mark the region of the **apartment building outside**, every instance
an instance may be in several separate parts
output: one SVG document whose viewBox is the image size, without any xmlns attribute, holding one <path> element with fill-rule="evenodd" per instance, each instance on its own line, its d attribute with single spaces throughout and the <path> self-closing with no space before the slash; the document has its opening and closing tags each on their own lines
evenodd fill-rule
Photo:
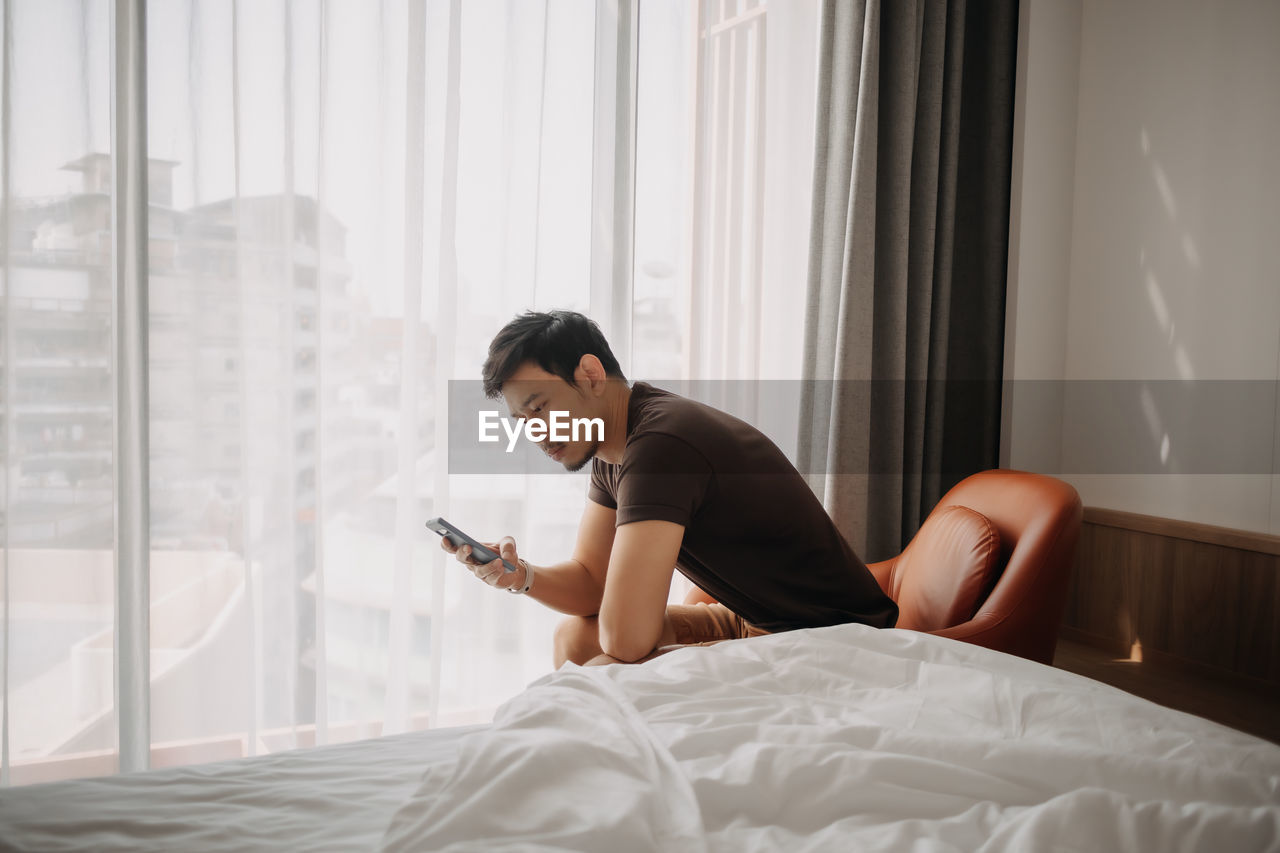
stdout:
<svg viewBox="0 0 1280 853">
<path fill-rule="evenodd" d="M 152 663 L 153 743 L 195 744 L 193 761 L 224 756 L 235 742 L 242 753 L 271 750 L 309 736 L 297 723 L 317 720 L 315 609 L 321 550 L 351 554 L 394 538 L 394 516 L 375 510 L 396 467 L 401 320 L 371 317 L 367 303 L 353 293 L 343 225 L 310 197 L 277 195 L 221 200 L 179 211 L 172 208 L 173 161 L 150 161 L 150 455 L 152 562 Z M 13 446 L 2 448 L 10 499 L 0 515 L 9 543 L 9 638 L 25 670 L 10 674 L 14 772 L 71 755 L 94 761 L 114 746 L 112 646 L 113 424 L 110 158 L 93 152 L 65 166 L 82 178 L 79 192 L 12 201 L 7 299 L 15 338 L 0 349 L 11 360 L 9 388 L 0 388 L 0 413 L 11 417 Z M 387 598 L 358 594 L 360 564 L 327 566 L 326 609 L 337 615 L 326 623 L 328 719 L 339 723 L 385 687 L 386 632 L 365 627 L 387 623 Z M 424 589 L 415 598 L 414 691 L 425 696 L 431 608 Z M 419 406 L 417 446 L 429 453 L 434 427 L 429 387 Z M 232 687 L 211 703 L 190 682 L 201 677 Z M 291 655 L 255 655 L 260 647 L 292 649 Z"/>
</svg>

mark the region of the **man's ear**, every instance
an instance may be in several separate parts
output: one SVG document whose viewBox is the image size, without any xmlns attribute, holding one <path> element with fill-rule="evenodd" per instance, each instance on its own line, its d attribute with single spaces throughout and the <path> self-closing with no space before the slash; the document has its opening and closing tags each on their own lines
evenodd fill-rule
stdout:
<svg viewBox="0 0 1280 853">
<path fill-rule="evenodd" d="M 607 378 L 607 374 L 602 364 L 597 356 L 590 354 L 583 354 L 575 371 L 575 380 L 584 393 L 589 393 L 594 396 L 599 396 L 603 391 Z"/>
</svg>

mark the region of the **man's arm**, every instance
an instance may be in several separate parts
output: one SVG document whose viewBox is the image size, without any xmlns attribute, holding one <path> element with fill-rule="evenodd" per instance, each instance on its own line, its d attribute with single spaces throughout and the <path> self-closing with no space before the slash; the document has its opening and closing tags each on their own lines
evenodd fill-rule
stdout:
<svg viewBox="0 0 1280 853">
<path fill-rule="evenodd" d="M 671 580 L 685 529 L 682 525 L 662 520 L 648 520 L 625 524 L 617 529 L 608 561 L 608 577 L 599 611 L 599 640 L 603 652 L 621 661 L 636 661 L 652 652 L 663 634 Z"/>
<path fill-rule="evenodd" d="M 573 556 L 568 560 L 546 567 L 535 566 L 535 582 L 528 595 L 551 608 L 570 615 L 592 616 L 600 612 L 606 574 L 615 537 L 616 511 L 588 499 L 580 524 Z"/>
</svg>

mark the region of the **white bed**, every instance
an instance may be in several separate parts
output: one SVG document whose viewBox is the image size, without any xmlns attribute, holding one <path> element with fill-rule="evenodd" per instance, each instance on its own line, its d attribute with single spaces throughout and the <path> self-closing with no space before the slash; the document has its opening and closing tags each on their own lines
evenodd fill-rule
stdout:
<svg viewBox="0 0 1280 853">
<path fill-rule="evenodd" d="M 258 757 L 98 778 L 0 790 L 0 851 L 121 851 L 218 851 L 273 850 L 348 851 L 377 848 L 392 816 L 419 785 L 424 768 L 452 759 L 459 741 L 486 726 L 471 726 L 398 735 Z"/>
<path fill-rule="evenodd" d="M 286 849 L 687 851 L 796 850 L 1149 850 L 1280 851 L 1280 746 L 1159 706 L 1079 676 L 961 643 L 911 632 L 848 625 L 773 635 L 669 653 L 644 665 L 565 669 L 541 679 L 503 706 L 490 726 L 422 733 L 254 760 L 9 791 L 0 796 L 0 845 L 21 850 L 203 850 Z"/>
</svg>

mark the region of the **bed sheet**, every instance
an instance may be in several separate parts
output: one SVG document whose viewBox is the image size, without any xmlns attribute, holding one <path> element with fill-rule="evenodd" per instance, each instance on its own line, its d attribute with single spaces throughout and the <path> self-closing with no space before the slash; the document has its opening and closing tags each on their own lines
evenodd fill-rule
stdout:
<svg viewBox="0 0 1280 853">
<path fill-rule="evenodd" d="M 1147 701 L 1086 678 L 981 648 L 914 632 L 846 625 L 790 632 L 672 652 L 640 666 L 566 667 L 534 684 L 500 708 L 490 729 L 462 740 L 454 760 L 436 763 L 390 825 L 384 850 L 759 851 L 927 850 L 1280 851 L 1280 746 Z"/>
<path fill-rule="evenodd" d="M 244 759 L 0 790 L 0 851 L 94 851 L 98 853 L 156 851 L 183 853 L 258 850 L 319 851 L 369 850 L 378 847 L 392 815 L 420 782 L 425 768 L 451 760 L 462 738 L 487 726 L 470 726 L 418 732 Z"/>
</svg>

